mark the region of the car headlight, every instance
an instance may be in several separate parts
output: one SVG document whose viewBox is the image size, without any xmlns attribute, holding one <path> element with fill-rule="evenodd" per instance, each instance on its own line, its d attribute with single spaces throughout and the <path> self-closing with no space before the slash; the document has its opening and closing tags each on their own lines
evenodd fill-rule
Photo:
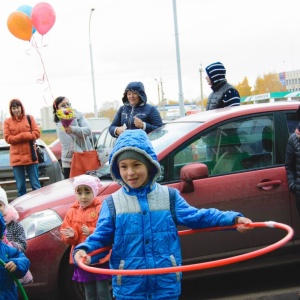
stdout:
<svg viewBox="0 0 300 300">
<path fill-rule="evenodd" d="M 26 238 L 29 239 L 36 237 L 53 229 L 62 224 L 62 220 L 58 214 L 54 211 L 49 209 L 43 211 L 35 213 L 26 218 L 21 221 L 20 222 L 20 223 L 23 227 L 25 232 Z"/>
</svg>

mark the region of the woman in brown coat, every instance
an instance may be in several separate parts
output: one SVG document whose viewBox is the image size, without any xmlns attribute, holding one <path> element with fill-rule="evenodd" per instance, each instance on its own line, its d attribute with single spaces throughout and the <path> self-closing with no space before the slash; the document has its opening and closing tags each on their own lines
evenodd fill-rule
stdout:
<svg viewBox="0 0 300 300">
<path fill-rule="evenodd" d="M 29 116 L 31 120 L 31 127 L 28 122 L 23 105 L 19 99 L 12 99 L 9 104 L 9 109 L 11 117 L 4 121 L 4 137 L 7 143 L 10 144 L 10 164 L 13 168 L 14 175 L 16 182 L 19 196 L 26 194 L 26 182 L 25 169 L 28 176 L 33 191 L 41 187 L 40 185 L 38 171 L 38 162 L 36 153 L 31 151 L 30 141 L 34 141 L 40 137 L 40 131 L 33 117 Z M 36 149 L 34 144 L 34 146 L 34 152 Z"/>
</svg>

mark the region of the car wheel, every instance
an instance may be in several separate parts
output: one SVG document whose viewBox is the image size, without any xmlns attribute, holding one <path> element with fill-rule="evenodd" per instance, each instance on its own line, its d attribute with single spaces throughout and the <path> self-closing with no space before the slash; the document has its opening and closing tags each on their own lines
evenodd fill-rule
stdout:
<svg viewBox="0 0 300 300">
<path fill-rule="evenodd" d="M 69 263 L 69 251 L 67 251 L 64 256 L 61 263 L 59 271 L 58 281 L 59 295 L 59 299 L 64 300 L 85 300 L 85 297 L 84 288 L 82 284 L 76 281 L 73 281 L 72 278 L 74 270 L 74 265 Z"/>
</svg>

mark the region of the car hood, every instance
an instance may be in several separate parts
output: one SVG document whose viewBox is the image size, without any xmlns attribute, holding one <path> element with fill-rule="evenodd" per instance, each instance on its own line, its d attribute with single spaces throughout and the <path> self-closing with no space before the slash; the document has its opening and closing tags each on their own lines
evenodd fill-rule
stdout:
<svg viewBox="0 0 300 300">
<path fill-rule="evenodd" d="M 67 211 L 70 207 L 72 203 L 76 200 L 74 192 L 73 183 L 74 178 L 70 178 L 44 187 L 26 194 L 12 201 L 10 204 L 13 205 L 18 212 L 20 217 L 19 221 L 36 212 L 42 211 L 47 209 L 51 209 L 56 211 L 60 216 L 63 219 Z M 107 181 L 101 180 L 101 186 L 99 194 L 97 197 L 103 199 L 121 187 L 112 181 Z"/>
</svg>

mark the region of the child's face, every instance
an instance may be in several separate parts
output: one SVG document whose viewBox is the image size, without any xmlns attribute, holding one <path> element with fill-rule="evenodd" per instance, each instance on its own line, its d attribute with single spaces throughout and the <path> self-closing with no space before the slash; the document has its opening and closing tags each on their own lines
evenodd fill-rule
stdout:
<svg viewBox="0 0 300 300">
<path fill-rule="evenodd" d="M 125 183 L 132 188 L 138 188 L 141 186 L 146 184 L 149 180 L 148 178 L 149 176 L 148 168 L 141 161 L 133 159 L 124 159 L 126 160 L 122 160 L 119 164 L 119 171 L 122 178 Z"/>
<path fill-rule="evenodd" d="M 92 202 L 94 198 L 93 192 L 91 188 L 89 186 L 83 185 L 81 185 L 77 187 L 75 194 L 77 199 L 82 207 L 88 207 Z"/>
<path fill-rule="evenodd" d="M 5 212 L 5 207 L 4 203 L 0 201 L 0 214 L 1 212 L 3 216 Z"/>
</svg>

